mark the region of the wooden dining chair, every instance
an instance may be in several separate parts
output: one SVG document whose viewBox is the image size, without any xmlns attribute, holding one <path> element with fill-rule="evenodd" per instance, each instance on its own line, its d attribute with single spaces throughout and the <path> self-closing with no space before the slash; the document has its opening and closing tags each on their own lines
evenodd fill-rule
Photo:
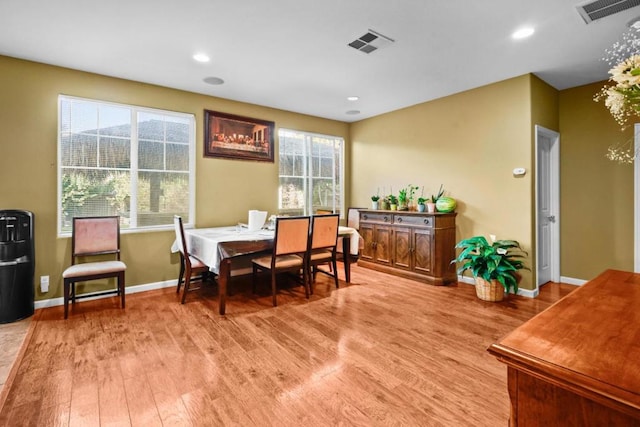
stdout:
<svg viewBox="0 0 640 427">
<path fill-rule="evenodd" d="M 126 264 L 120 260 L 120 229 L 118 216 L 106 216 L 102 217 L 91 217 L 73 218 L 71 264 L 63 273 L 64 285 L 64 319 L 68 318 L 68 306 L 70 300 L 74 305 L 76 299 L 106 295 L 116 293 L 121 299 L 121 307 L 125 309 L 125 276 Z M 117 278 L 116 290 L 76 294 L 76 283 L 95 280 L 104 278 Z M 104 260 L 105 256 L 111 256 L 116 259 Z M 92 259 L 97 261 L 87 261 Z"/>
<path fill-rule="evenodd" d="M 189 254 L 186 242 L 183 225 L 182 218 L 176 215 L 174 218 L 174 224 L 175 232 L 181 258 L 181 262 L 180 275 L 178 281 L 176 293 L 179 293 L 183 280 L 184 282 L 184 288 L 181 300 L 181 303 L 184 304 L 186 300 L 186 296 L 189 291 L 198 289 L 200 288 L 190 288 L 194 283 L 198 283 L 202 284 L 206 279 L 209 272 L 209 267 L 197 258 Z"/>
<path fill-rule="evenodd" d="M 311 222 L 311 233 L 309 241 L 309 248 L 307 252 L 308 260 L 309 275 L 311 284 L 311 292 L 313 295 L 313 288 L 318 270 L 334 278 L 336 288 L 340 287 L 337 273 L 336 250 L 338 237 L 339 219 L 339 214 L 331 214 L 329 215 L 317 215 L 312 217 Z M 330 271 L 319 270 L 318 266 L 325 264 L 330 265 Z"/>
<path fill-rule="evenodd" d="M 269 271 L 271 274 L 271 287 L 273 306 L 277 306 L 276 291 L 276 274 L 284 272 L 302 272 L 302 280 L 305 291 L 306 298 L 309 298 L 309 285 L 306 253 L 308 248 L 310 217 L 306 216 L 300 217 L 281 217 L 276 219 L 274 244 L 271 255 L 256 258 L 252 260 L 253 274 L 253 289 L 254 293 L 256 289 L 257 273 L 260 271 Z"/>
</svg>

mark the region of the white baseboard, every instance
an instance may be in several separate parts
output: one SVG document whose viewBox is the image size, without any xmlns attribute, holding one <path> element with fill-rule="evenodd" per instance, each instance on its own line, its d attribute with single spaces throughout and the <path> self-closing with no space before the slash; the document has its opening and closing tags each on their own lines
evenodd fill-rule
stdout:
<svg viewBox="0 0 640 427">
<path fill-rule="evenodd" d="M 176 279 L 160 282 L 131 286 L 125 287 L 125 294 L 129 294 L 159 289 L 176 286 L 177 284 L 177 277 Z M 35 301 L 34 308 L 37 309 L 64 305 L 64 297 L 59 297 L 43 300 Z M 93 297 L 83 298 L 83 300 L 92 300 L 102 298 L 102 296 L 97 296 Z"/>
<path fill-rule="evenodd" d="M 560 282 L 573 285 L 580 286 L 588 282 L 589 281 L 585 280 L 561 276 L 560 278 Z"/>
<path fill-rule="evenodd" d="M 519 288 L 517 294 L 526 297 L 530 298 L 534 298 L 538 296 L 539 292 L 538 289 L 532 290 L 525 289 Z M 461 282 L 475 286 L 475 282 L 473 278 L 472 277 L 464 276 L 458 276 L 458 282 Z"/>
</svg>

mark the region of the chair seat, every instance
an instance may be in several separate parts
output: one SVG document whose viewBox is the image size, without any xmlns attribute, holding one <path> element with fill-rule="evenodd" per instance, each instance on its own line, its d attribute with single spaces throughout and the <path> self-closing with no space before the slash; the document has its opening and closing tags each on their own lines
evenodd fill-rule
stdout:
<svg viewBox="0 0 640 427">
<path fill-rule="evenodd" d="M 293 268 L 298 266 L 302 267 L 303 263 L 303 258 L 297 255 L 283 255 L 277 257 L 275 266 L 277 270 L 278 269 Z M 272 256 L 264 256 L 266 257 L 257 258 L 252 260 L 253 263 L 258 265 L 263 268 L 270 269 L 271 267 Z"/>
<path fill-rule="evenodd" d="M 189 255 L 189 261 L 190 259 L 192 269 L 208 268 L 209 267 L 197 258 L 191 255 Z"/>
<path fill-rule="evenodd" d="M 311 263 L 322 261 L 328 261 L 332 259 L 332 251 L 330 250 L 318 250 L 320 251 L 313 252 L 310 254 L 310 258 L 309 259 Z"/>
<path fill-rule="evenodd" d="M 92 262 L 72 265 L 63 272 L 63 278 L 67 279 L 69 278 L 80 277 L 90 275 L 95 275 L 113 273 L 126 270 L 126 264 L 120 261 L 104 261 L 100 262 Z"/>
</svg>

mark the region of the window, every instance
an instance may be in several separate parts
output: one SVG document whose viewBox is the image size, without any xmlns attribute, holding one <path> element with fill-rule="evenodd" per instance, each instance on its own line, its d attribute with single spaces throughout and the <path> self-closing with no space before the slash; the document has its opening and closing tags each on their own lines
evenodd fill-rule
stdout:
<svg viewBox="0 0 640 427">
<path fill-rule="evenodd" d="M 344 174 L 343 161 L 344 139 L 337 137 L 280 129 L 279 134 L 279 213 L 294 215 L 308 215 L 313 214 L 320 210 L 343 212 L 343 190 Z"/>
<path fill-rule="evenodd" d="M 173 226 L 173 215 L 181 215 L 187 224 L 192 224 L 195 202 L 195 169 L 194 165 L 195 157 L 194 115 L 89 100 L 64 96 L 59 96 L 58 172 L 58 230 L 60 235 L 67 235 L 71 232 L 72 218 L 78 216 L 120 215 L 122 230 L 145 229 Z"/>
</svg>

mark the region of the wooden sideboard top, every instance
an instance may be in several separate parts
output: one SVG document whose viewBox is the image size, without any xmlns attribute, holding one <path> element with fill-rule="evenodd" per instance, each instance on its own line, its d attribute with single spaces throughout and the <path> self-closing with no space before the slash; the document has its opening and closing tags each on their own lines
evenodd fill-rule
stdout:
<svg viewBox="0 0 640 427">
<path fill-rule="evenodd" d="M 613 270 L 608 270 L 585 284 L 524 324 L 490 347 L 488 351 L 506 364 L 533 375 L 550 381 L 589 397 L 599 396 L 604 400 L 622 404 L 636 411 L 640 410 L 640 274 Z"/>
</svg>

